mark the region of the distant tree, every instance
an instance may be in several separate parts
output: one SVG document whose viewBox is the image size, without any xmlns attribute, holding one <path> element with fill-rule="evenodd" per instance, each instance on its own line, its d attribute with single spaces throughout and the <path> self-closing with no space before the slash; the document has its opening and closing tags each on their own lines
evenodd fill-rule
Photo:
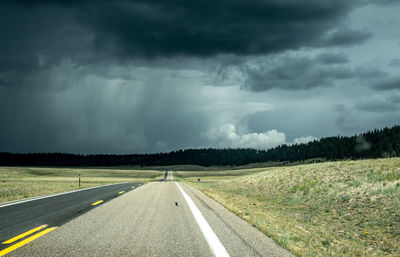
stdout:
<svg viewBox="0 0 400 257">
<path fill-rule="evenodd" d="M 274 161 L 280 162 L 284 165 L 292 162 L 301 161 L 308 159 L 313 159 L 312 162 L 321 162 L 321 159 L 329 160 L 346 159 L 375 158 L 400 156 L 400 126 L 396 126 L 389 128 L 377 129 L 349 137 L 338 136 L 322 138 L 305 144 L 280 145 L 266 151 L 247 148 L 245 149 L 214 149 L 210 148 L 206 149 L 189 149 L 174 151 L 167 153 L 144 154 L 110 155 L 99 154 L 95 155 L 90 155 L 59 153 L 31 153 L 27 154 L 17 153 L 0 153 L 0 165 L 7 166 L 111 166 L 121 165 L 146 166 L 188 165 L 189 164 L 205 166 L 222 165 L 229 165 L 233 166 L 244 165 L 251 163 Z"/>
</svg>

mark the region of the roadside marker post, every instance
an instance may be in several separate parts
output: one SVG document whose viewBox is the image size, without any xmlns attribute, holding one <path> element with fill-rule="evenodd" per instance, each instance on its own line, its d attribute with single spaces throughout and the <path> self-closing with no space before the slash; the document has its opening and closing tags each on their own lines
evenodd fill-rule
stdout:
<svg viewBox="0 0 400 257">
<path fill-rule="evenodd" d="M 80 174 L 78 174 L 79 179 L 79 183 L 78 181 L 79 184 L 79 188 L 81 185 L 81 179 Z"/>
</svg>

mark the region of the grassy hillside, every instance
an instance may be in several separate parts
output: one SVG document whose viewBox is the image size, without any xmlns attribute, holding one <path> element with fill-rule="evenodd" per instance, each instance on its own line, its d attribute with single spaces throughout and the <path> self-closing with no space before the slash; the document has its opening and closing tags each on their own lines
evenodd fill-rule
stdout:
<svg viewBox="0 0 400 257">
<path fill-rule="evenodd" d="M 138 181 L 143 182 L 156 179 L 154 178 L 162 176 L 162 172 L 158 171 L 146 170 L 108 169 L 92 168 L 94 169 L 54 168 L 48 168 L 10 167 L 0 167 L 0 203 L 15 200 L 26 198 L 79 189 L 78 182 L 78 174 L 81 175 L 81 188 L 89 187 L 107 184 Z"/>
<path fill-rule="evenodd" d="M 166 170 L 181 171 L 199 171 L 203 172 L 210 171 L 227 171 L 249 169 L 254 169 L 270 167 L 283 166 L 303 164 L 307 164 L 317 162 L 322 162 L 326 160 L 322 158 L 313 158 L 304 160 L 288 162 L 273 161 L 252 163 L 244 165 L 236 166 L 232 165 L 218 166 L 211 166 L 205 167 L 207 166 L 191 165 L 182 165 L 160 166 L 149 166 L 145 167 L 135 166 L 131 167 L 135 169 L 154 170 L 163 170 L 168 169 Z"/>
<path fill-rule="evenodd" d="M 252 175 L 236 176 L 251 173 L 250 169 L 241 173 L 237 171 L 225 174 L 213 174 L 209 172 L 205 174 L 192 174 L 201 177 L 201 182 L 196 182 L 198 178 L 187 173 L 175 172 L 175 177 L 188 182 L 218 201 L 238 215 L 252 224 L 295 254 L 301 256 L 400 256 L 400 158 L 333 162 L 284 167 L 267 168 Z"/>
</svg>

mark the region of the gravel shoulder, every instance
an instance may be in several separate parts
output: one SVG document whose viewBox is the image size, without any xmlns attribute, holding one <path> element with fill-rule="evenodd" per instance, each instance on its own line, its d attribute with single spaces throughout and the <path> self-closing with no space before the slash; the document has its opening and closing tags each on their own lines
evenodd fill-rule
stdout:
<svg viewBox="0 0 400 257">
<path fill-rule="evenodd" d="M 194 187 L 181 183 L 184 189 L 193 200 L 217 235 L 231 256 L 280 256 L 294 256 L 288 251 L 280 246 L 274 241 L 242 219 Z"/>
</svg>

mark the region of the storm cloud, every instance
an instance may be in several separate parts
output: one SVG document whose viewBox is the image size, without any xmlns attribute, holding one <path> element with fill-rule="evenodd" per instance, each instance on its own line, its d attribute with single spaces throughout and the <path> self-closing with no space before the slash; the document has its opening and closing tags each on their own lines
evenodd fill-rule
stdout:
<svg viewBox="0 0 400 257">
<path fill-rule="evenodd" d="M 348 63 L 349 61 L 348 57 L 345 54 L 341 53 L 323 53 L 319 55 L 318 55 L 316 59 L 316 61 L 320 63 L 329 65 L 332 64 L 341 64 Z"/>
<path fill-rule="evenodd" d="M 272 57 L 262 60 L 254 65 L 249 65 L 246 69 L 247 78 L 244 84 L 244 88 L 254 91 L 262 91 L 276 88 L 288 90 L 304 90 L 317 87 L 323 87 L 330 86 L 337 81 L 347 80 L 355 77 L 356 76 L 350 67 L 339 65 L 334 65 L 328 66 L 324 65 L 320 65 L 317 63 L 328 64 L 340 64 L 344 61 L 346 61 L 343 56 L 319 55 L 315 60 L 307 57 L 280 56 Z"/>
<path fill-rule="evenodd" d="M 204 57 L 222 54 L 252 55 L 264 54 L 316 44 L 321 40 L 331 45 L 353 44 L 365 38 L 366 34 L 350 30 L 339 30 L 330 35 L 328 39 L 323 38 L 327 30 L 335 28 L 336 22 L 350 11 L 356 5 L 350 1 L 340 0 L 310 0 L 296 1 L 288 0 L 250 1 L 224 0 L 215 2 L 205 1 L 149 1 L 134 0 L 130 1 L 10 1 L 8 5 L 1 8 L 8 13 L 13 9 L 26 14 L 24 20 L 30 22 L 23 32 L 32 32 L 32 39 L 47 37 L 49 32 L 54 39 L 67 36 L 55 28 L 70 29 L 72 23 L 88 32 L 90 42 L 97 51 L 115 54 L 122 59 L 128 59 L 138 56 L 149 58 L 179 56 L 199 56 Z M 2 20 L 14 23 L 15 19 L 7 14 Z M 62 41 L 71 42 L 76 35 L 70 34 L 72 38 Z M 53 48 L 47 44 L 43 49 Z M 34 17 L 36 12 L 43 17 Z M 35 30 L 36 25 L 42 27 Z M 30 19 L 34 19 L 33 25 Z M 63 31 L 69 33 L 74 31 Z"/>
<path fill-rule="evenodd" d="M 400 77 L 387 77 L 380 79 L 377 81 L 372 83 L 372 87 L 377 90 L 400 90 Z"/>
<path fill-rule="evenodd" d="M 284 143 L 299 143 L 337 134 L 350 135 L 370 129 L 393 125 L 400 119 L 398 109 L 398 66 L 400 37 L 396 29 L 400 24 L 394 1 L 334 0 L 277 0 L 255 1 L 242 0 L 194 1 L 173 0 L 169 1 L 124 0 L 112 1 L 91 0 L 75 1 L 10 1 L 0 2 L 0 151 L 25 152 L 121 153 L 166 151 L 183 148 L 214 147 L 251 147 L 265 149 Z"/>
<path fill-rule="evenodd" d="M 376 94 L 363 98 L 355 103 L 355 106 L 357 109 L 369 112 L 380 112 L 384 113 L 394 111 L 398 111 L 399 107 L 399 102 L 393 101 L 388 97 L 386 97 L 382 95 L 374 95 Z"/>
<path fill-rule="evenodd" d="M 366 31 L 352 30 L 354 29 L 344 28 L 340 28 L 328 34 L 323 42 L 325 44 L 328 46 L 350 46 L 357 45 L 366 41 L 367 40 L 372 36 L 370 32 Z"/>
</svg>

